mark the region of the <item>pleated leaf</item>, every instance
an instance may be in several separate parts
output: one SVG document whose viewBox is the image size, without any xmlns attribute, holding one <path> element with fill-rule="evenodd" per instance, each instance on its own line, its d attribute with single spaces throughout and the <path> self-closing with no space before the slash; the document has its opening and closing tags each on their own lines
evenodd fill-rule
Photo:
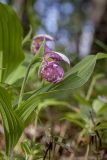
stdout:
<svg viewBox="0 0 107 160">
<path fill-rule="evenodd" d="M 14 71 L 24 58 L 24 55 L 22 49 L 22 44 L 21 46 L 22 40 L 22 28 L 19 20 L 18 17 L 15 12 L 10 6 L 0 3 L 0 67 L 5 69 L 1 70 L 0 71 L 0 81 L 4 82 L 11 72 L 12 73 Z"/>
<path fill-rule="evenodd" d="M 18 140 L 21 135 L 23 128 L 23 124 L 17 117 L 12 107 L 12 105 L 10 101 L 10 98 L 6 90 L 1 85 L 0 87 L 0 112 L 2 116 L 3 123 L 5 135 L 6 152 L 9 155 L 11 151 L 12 151 Z"/>
</svg>

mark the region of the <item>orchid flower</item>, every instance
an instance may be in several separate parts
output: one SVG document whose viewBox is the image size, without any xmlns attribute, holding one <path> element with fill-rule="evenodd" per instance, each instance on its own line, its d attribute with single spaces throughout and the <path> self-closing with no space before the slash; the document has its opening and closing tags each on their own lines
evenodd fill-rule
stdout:
<svg viewBox="0 0 107 160">
<path fill-rule="evenodd" d="M 53 41 L 54 40 L 53 37 L 52 37 L 48 35 L 42 34 L 38 34 L 40 35 L 35 36 L 33 39 L 31 46 L 31 52 L 35 55 L 39 49 L 41 45 L 44 40 L 47 41 Z M 46 51 L 50 51 L 49 47 L 45 44 L 44 48 Z"/>
<path fill-rule="evenodd" d="M 66 56 L 61 53 L 53 51 L 46 45 L 48 44 L 44 44 L 44 53 L 42 62 L 41 66 L 39 70 L 39 76 L 41 76 L 41 78 L 46 80 L 51 83 L 58 83 L 63 80 L 64 76 L 64 71 L 62 67 L 60 66 L 59 62 L 62 61 L 70 65 L 70 61 L 69 60 Z M 31 49 L 33 54 L 36 54 L 41 45 L 44 40 L 47 41 L 51 41 L 55 40 L 51 37 L 52 36 L 46 35 L 40 34 L 42 35 L 38 35 L 33 38 Z"/>
</svg>

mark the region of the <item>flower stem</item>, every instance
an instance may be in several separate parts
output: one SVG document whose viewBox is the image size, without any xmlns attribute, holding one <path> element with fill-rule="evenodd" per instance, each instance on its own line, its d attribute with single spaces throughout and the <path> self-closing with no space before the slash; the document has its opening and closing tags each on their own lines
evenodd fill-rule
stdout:
<svg viewBox="0 0 107 160">
<path fill-rule="evenodd" d="M 30 69 L 31 69 L 32 63 L 30 63 L 26 71 L 25 77 L 24 77 L 21 89 L 19 97 L 18 106 L 19 107 L 22 101 L 24 91 L 26 83 L 29 73 Z"/>
</svg>

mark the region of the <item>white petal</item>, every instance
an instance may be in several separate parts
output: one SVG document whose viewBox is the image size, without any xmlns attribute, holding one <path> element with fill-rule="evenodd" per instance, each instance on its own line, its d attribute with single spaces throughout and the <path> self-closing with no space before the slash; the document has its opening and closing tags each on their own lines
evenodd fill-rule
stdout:
<svg viewBox="0 0 107 160">
<path fill-rule="evenodd" d="M 36 35 L 33 39 L 38 39 L 41 38 L 39 39 L 43 38 L 47 40 L 53 41 L 55 39 L 51 36 L 46 34 L 38 34 L 40 35 Z"/>
<path fill-rule="evenodd" d="M 59 52 L 54 52 L 53 50 L 53 53 L 55 53 L 59 55 L 62 59 L 64 61 L 70 65 L 70 61 L 69 61 L 68 57 L 63 54 Z"/>
</svg>

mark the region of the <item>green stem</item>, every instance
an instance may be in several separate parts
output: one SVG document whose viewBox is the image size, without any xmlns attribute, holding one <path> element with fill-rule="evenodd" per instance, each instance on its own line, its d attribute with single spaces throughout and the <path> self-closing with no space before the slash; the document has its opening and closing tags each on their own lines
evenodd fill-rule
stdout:
<svg viewBox="0 0 107 160">
<path fill-rule="evenodd" d="M 22 101 L 24 89 L 25 89 L 25 85 L 28 77 L 29 72 L 33 64 L 35 64 L 35 63 L 40 61 L 41 63 L 41 58 L 39 56 L 37 58 L 37 54 L 38 56 L 40 52 L 42 52 L 42 49 L 44 53 L 44 40 L 41 46 L 36 54 L 33 58 L 27 69 L 24 79 L 22 85 L 19 97 L 18 107 L 19 107 Z"/>
<path fill-rule="evenodd" d="M 32 63 L 30 63 L 28 67 L 23 81 L 20 93 L 19 97 L 18 106 L 19 107 L 22 101 L 24 91 L 26 83 L 29 73 L 30 69 L 31 69 Z"/>
<path fill-rule="evenodd" d="M 93 89 L 97 80 L 105 76 L 103 74 L 99 74 L 95 76 L 95 78 L 94 76 L 92 80 L 89 88 L 88 91 L 86 98 L 86 100 L 89 100 L 93 91 Z"/>
</svg>

